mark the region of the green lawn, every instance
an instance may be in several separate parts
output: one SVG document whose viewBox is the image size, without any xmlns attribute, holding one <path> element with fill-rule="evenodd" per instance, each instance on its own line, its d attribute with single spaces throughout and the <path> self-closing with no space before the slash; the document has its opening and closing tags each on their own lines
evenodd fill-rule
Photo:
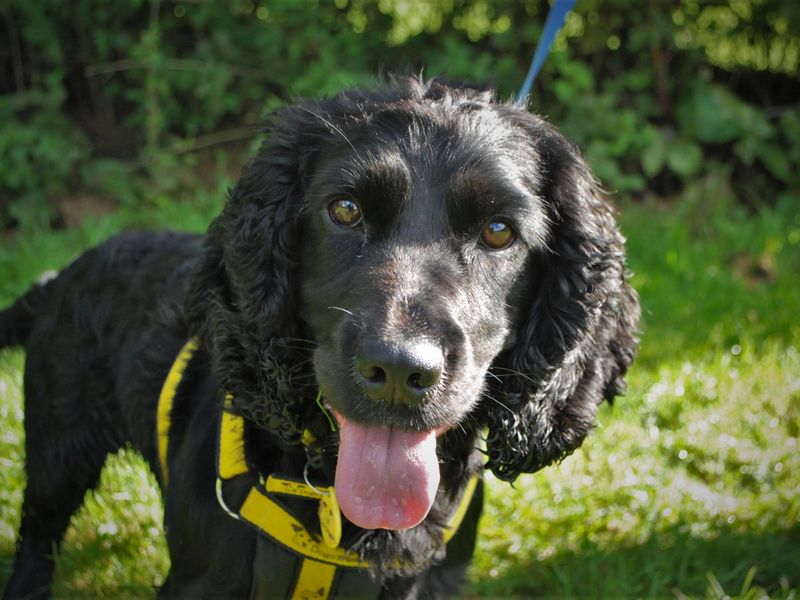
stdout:
<svg viewBox="0 0 800 600">
<path fill-rule="evenodd" d="M 644 307 L 641 353 L 629 376 L 629 395 L 600 410 L 600 425 L 584 447 L 558 466 L 520 479 L 513 487 L 489 477 L 489 499 L 467 597 L 692 597 L 795 598 L 800 585 L 800 318 L 800 197 L 788 197 L 754 215 L 734 204 L 726 187 L 710 177 L 670 203 L 620 203 L 620 219 L 629 241 L 630 264 Z M 128 451 L 107 464 L 101 486 L 76 517 L 58 557 L 57 596 L 153 597 L 152 585 L 162 582 L 169 564 L 160 530 L 160 503 L 152 478 L 134 454 Z M 19 234 L 0 244 L 0 302 L 7 302 L 43 271 L 63 265 L 82 249 L 123 227 L 176 225 L 198 231 L 218 208 L 217 194 L 208 194 L 198 204 L 161 202 L 135 212 L 125 210 L 76 230 Z M 0 587 L 9 575 L 23 487 L 21 351 L 0 352 Z"/>
</svg>

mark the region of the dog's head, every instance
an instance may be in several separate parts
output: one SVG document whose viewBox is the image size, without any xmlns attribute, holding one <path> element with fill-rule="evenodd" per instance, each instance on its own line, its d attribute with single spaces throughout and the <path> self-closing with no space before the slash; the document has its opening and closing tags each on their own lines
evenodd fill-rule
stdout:
<svg viewBox="0 0 800 600">
<path fill-rule="evenodd" d="M 517 105 L 495 102 L 488 92 L 409 79 L 378 92 L 346 92 L 329 101 L 307 103 L 279 111 L 268 123 L 266 141 L 232 192 L 223 212 L 211 227 L 203 263 L 193 283 L 188 312 L 195 332 L 203 336 L 214 360 L 216 374 L 248 417 L 290 443 L 298 442 L 318 388 L 339 422 L 340 442 L 336 484 L 345 514 L 363 528 L 405 529 L 427 515 L 439 482 L 437 437 L 487 431 L 487 466 L 506 481 L 556 461 L 578 447 L 593 425 L 597 405 L 624 390 L 623 376 L 634 354 L 638 301 L 625 279 L 624 246 L 611 211 L 577 150 L 550 125 Z"/>
</svg>

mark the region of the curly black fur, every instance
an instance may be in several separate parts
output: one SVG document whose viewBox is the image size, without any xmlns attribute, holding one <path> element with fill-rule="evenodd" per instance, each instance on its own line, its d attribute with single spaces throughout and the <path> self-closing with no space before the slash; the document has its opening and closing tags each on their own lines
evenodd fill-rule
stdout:
<svg viewBox="0 0 800 600">
<path fill-rule="evenodd" d="M 489 91 L 408 78 L 376 91 L 345 91 L 329 101 L 310 101 L 278 111 L 267 123 L 264 142 L 204 237 L 169 234 L 123 234 L 86 253 L 51 281 L 37 286 L 0 316 L 0 345 L 24 344 L 27 352 L 26 385 L 27 481 L 16 568 L 5 594 L 10 597 L 47 592 L 52 572 L 50 553 L 87 490 L 95 487 L 105 456 L 129 442 L 139 449 L 159 477 L 154 416 L 161 383 L 181 345 L 190 335 L 200 338 L 200 350 L 176 396 L 170 445 L 170 484 L 164 489 L 166 529 L 173 567 L 161 594 L 188 597 L 245 597 L 249 595 L 256 534 L 221 511 L 214 496 L 215 431 L 224 391 L 233 394 L 235 410 L 245 416 L 247 460 L 263 474 L 279 470 L 298 473 L 308 462 L 316 478 L 333 481 L 338 441 L 315 401 L 319 389 L 331 409 L 357 422 L 417 431 L 437 430 L 441 483 L 433 507 L 423 523 L 406 531 L 365 530 L 348 523 L 343 542 L 371 562 L 386 598 L 452 594 L 472 554 L 482 499 L 478 493 L 460 533 L 445 547 L 441 532 L 469 477 L 483 466 L 507 481 L 563 458 L 578 447 L 593 425 L 598 404 L 624 391 L 624 376 L 636 350 L 637 297 L 626 281 L 624 243 L 609 207 L 578 151 L 549 124 L 518 106 L 495 101 Z M 374 401 L 353 360 L 366 340 L 376 339 L 395 348 L 435 347 L 442 372 L 412 400 Z M 337 197 L 356 198 L 363 210 L 363 224 L 350 230 L 331 223 L 326 206 Z M 497 219 L 509 224 L 518 238 L 507 249 L 494 251 L 479 242 L 483 226 Z M 315 526 L 314 510 L 296 506 L 311 528 Z M 307 428 L 317 440 L 306 448 L 300 441 Z"/>
</svg>

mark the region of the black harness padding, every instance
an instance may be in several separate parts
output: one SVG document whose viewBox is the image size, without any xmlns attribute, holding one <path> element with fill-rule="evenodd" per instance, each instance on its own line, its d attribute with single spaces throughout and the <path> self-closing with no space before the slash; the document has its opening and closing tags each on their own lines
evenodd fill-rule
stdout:
<svg viewBox="0 0 800 600">
<path fill-rule="evenodd" d="M 250 600 L 262 600 L 266 598 L 282 598 L 287 600 L 299 597 L 304 599 L 324 600 L 330 598 L 348 598 L 369 600 L 378 598 L 382 589 L 381 584 L 369 575 L 366 569 L 340 567 L 336 568 L 332 582 L 328 588 L 324 582 L 298 593 L 298 586 L 303 558 L 295 553 L 285 549 L 276 544 L 268 537 L 262 535 L 258 537 L 256 554 L 253 566 L 253 577 Z"/>
</svg>

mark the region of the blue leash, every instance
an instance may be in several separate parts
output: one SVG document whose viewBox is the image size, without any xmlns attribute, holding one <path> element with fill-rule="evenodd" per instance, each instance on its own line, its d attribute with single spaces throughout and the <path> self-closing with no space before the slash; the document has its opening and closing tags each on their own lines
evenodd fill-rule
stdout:
<svg viewBox="0 0 800 600">
<path fill-rule="evenodd" d="M 558 32 L 563 26 L 567 14 L 574 6 L 576 0 L 554 0 L 546 20 L 543 31 L 538 43 L 529 69 L 525 80 L 518 94 L 516 102 L 521 105 L 530 93 L 532 85 L 543 64 L 555 38 Z"/>
</svg>

